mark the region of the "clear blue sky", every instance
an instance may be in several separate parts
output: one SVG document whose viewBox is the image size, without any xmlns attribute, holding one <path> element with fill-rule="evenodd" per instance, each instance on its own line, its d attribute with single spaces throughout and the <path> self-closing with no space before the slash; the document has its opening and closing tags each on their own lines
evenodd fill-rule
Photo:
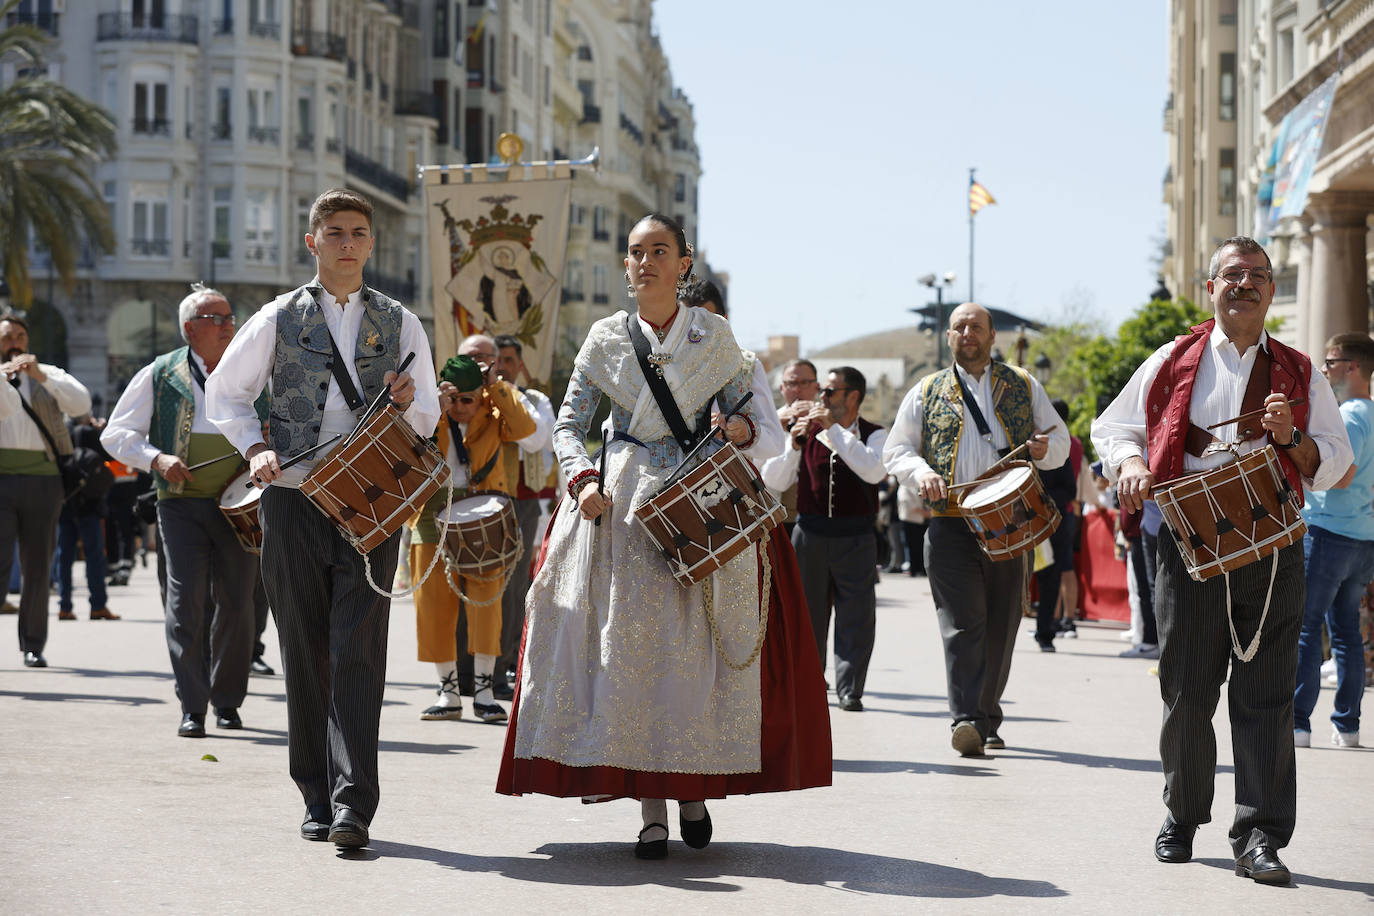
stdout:
<svg viewBox="0 0 1374 916">
<path fill-rule="evenodd" d="M 741 345 L 761 348 L 770 334 L 800 333 L 803 352 L 913 321 L 907 309 L 934 299 L 915 279 L 954 270 L 953 300 L 968 298 L 968 168 L 998 201 L 976 215 L 976 299 L 1038 319 L 1062 319 L 1070 303 L 1112 327 L 1145 301 L 1156 283 L 1151 263 L 1163 227 L 1162 180 L 1168 158 L 1161 113 L 1168 91 L 1167 5 L 1163 0 L 1019 2 L 1015 0 L 871 0 L 848 4 L 792 0 L 655 0 L 655 23 L 678 85 L 693 102 L 704 173 L 700 187 L 700 238 L 714 267 L 729 271 L 731 318 Z"/>
</svg>

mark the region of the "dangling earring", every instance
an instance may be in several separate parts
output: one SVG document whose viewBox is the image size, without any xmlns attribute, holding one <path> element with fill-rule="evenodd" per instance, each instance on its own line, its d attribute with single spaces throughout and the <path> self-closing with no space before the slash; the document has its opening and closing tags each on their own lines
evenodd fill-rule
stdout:
<svg viewBox="0 0 1374 916">
<path fill-rule="evenodd" d="M 627 292 L 630 297 L 637 298 L 637 294 L 635 289 L 630 281 L 628 271 L 626 271 L 625 276 L 627 287 Z"/>
</svg>

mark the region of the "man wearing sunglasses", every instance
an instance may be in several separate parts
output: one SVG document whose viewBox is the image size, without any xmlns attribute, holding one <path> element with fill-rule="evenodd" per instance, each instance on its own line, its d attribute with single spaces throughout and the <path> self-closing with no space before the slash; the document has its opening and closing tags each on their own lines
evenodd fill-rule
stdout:
<svg viewBox="0 0 1374 916">
<path fill-rule="evenodd" d="M 1166 864 L 1190 861 L 1197 827 L 1211 820 L 1216 761 L 1213 718 L 1222 683 L 1226 681 L 1235 770 L 1235 813 L 1229 836 L 1238 874 L 1262 883 L 1287 884 L 1291 875 L 1276 853 L 1291 840 L 1296 814 L 1293 694 L 1304 605 L 1304 547 L 1297 542 L 1221 576 L 1195 582 L 1186 570 L 1176 532 L 1165 526 L 1158 539 L 1155 601 L 1160 653 L 1158 669 L 1164 712 L 1160 741 L 1167 815 L 1154 844 L 1155 857 Z M 1324 490 L 1339 485 L 1351 464 L 1352 451 L 1331 386 L 1312 366 L 1310 358 L 1270 337 L 1263 326 L 1276 289 L 1268 253 L 1251 238 L 1226 239 L 1212 255 L 1207 286 L 1215 316 L 1161 347 L 1142 364 L 1112 404 L 1092 424 L 1092 438 L 1108 479 L 1117 482 L 1122 511 L 1140 510 L 1156 485 L 1190 473 L 1214 469 L 1272 444 L 1289 491 L 1301 505 L 1303 490 Z M 1254 410 L 1262 412 L 1256 419 L 1220 425 Z"/>
<path fill-rule="evenodd" d="M 875 637 L 876 617 L 877 546 L 875 528 L 878 503 L 877 485 L 887 475 L 881 458 L 888 431 L 859 416 L 866 391 L 866 380 L 859 370 L 843 365 L 829 372 L 819 400 L 794 417 L 790 432 L 790 446 L 781 455 L 764 462 L 761 473 L 768 487 L 780 492 L 796 485 L 798 515 L 792 538 L 821 663 L 824 670 L 832 605 L 834 609 L 835 692 L 842 711 L 863 711 L 862 697 Z"/>
<path fill-rule="evenodd" d="M 239 711 L 247 692 L 254 637 L 253 586 L 258 574 L 258 558 L 243 549 L 219 506 L 219 493 L 244 466 L 233 446 L 206 415 L 204 386 L 216 369 L 235 334 L 236 324 L 230 305 L 223 293 L 196 283 L 178 307 L 181 332 L 187 345 L 162 355 L 136 373 L 120 397 L 101 436 L 102 446 L 117 460 L 136 470 L 153 470 L 157 480 L 158 540 L 165 562 L 164 608 L 168 649 L 182 715 L 177 735 L 204 739 L 207 707 L 213 705 L 219 729 L 242 729 Z M 266 418 L 266 397 L 258 401 L 259 418 Z M 221 456 L 224 460 L 191 469 Z"/>
</svg>

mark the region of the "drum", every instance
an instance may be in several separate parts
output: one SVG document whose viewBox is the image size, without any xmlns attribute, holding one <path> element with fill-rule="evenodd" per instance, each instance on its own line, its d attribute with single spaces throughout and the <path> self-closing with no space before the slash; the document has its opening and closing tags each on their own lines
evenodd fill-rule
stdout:
<svg viewBox="0 0 1374 916">
<path fill-rule="evenodd" d="M 1240 568 L 1302 539 L 1307 529 L 1298 511 L 1297 498 L 1280 465 L 1274 448 L 1271 444 L 1219 468 L 1182 477 L 1155 489 L 1152 495 L 1160 507 L 1164 519 L 1177 538 L 1188 573 L 1198 582 Z"/>
<path fill-rule="evenodd" d="M 228 521 L 243 549 L 260 556 L 263 538 L 262 530 L 259 523 L 259 502 L 262 490 L 255 486 L 248 486 L 251 471 L 246 468 L 228 481 L 219 498 L 219 508 Z"/>
<path fill-rule="evenodd" d="M 1013 559 L 1031 551 L 1051 535 L 1060 522 L 1061 516 L 1057 506 L 1048 499 L 1032 464 L 1024 461 L 1014 461 L 973 488 L 961 499 L 959 508 L 987 556 L 996 561 Z"/>
<path fill-rule="evenodd" d="M 455 573 L 477 579 L 493 579 L 504 575 L 518 559 L 523 547 L 519 526 L 511 498 L 503 493 L 489 492 L 477 494 L 458 500 L 436 513 L 436 525 L 448 526 L 442 546 L 446 560 Z"/>
<path fill-rule="evenodd" d="M 367 554 L 400 529 L 450 478 L 449 468 L 434 444 L 414 431 L 392 404 L 378 411 L 329 456 L 314 467 L 302 482 L 299 490 L 333 521 L 348 542 L 361 554 Z"/>
<path fill-rule="evenodd" d="M 765 536 L 785 518 L 786 512 L 772 493 L 764 485 L 758 473 L 733 444 L 728 444 L 634 510 L 634 516 L 669 562 L 674 577 L 683 585 L 694 585 Z"/>
</svg>

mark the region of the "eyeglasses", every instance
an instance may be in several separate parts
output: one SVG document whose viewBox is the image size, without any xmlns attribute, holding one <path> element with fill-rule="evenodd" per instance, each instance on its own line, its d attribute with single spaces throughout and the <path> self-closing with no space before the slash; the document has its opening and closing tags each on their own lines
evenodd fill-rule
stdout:
<svg viewBox="0 0 1374 916">
<path fill-rule="evenodd" d="M 832 388 L 830 387 L 820 388 L 820 393 L 827 398 L 836 393 L 841 392 L 848 392 L 856 389 L 848 387 Z"/>
<path fill-rule="evenodd" d="M 781 384 L 781 388 L 799 388 L 817 384 L 817 379 L 790 380 L 784 380 Z"/>
<path fill-rule="evenodd" d="M 457 395 L 455 398 L 456 402 L 466 405 L 470 405 L 475 404 L 478 400 L 477 396 L 469 395 Z"/>
<path fill-rule="evenodd" d="M 1270 270 L 1263 268 L 1233 268 L 1220 272 L 1219 277 L 1227 283 L 1233 285 L 1243 282 L 1247 275 L 1256 285 L 1266 285 L 1272 281 L 1273 275 Z"/>
<path fill-rule="evenodd" d="M 1323 364 L 1325 369 L 1329 370 L 1342 363 L 1351 363 L 1355 361 L 1350 358 L 1325 358 Z"/>
<path fill-rule="evenodd" d="M 235 323 L 235 316 L 232 314 L 225 315 L 217 314 L 209 315 L 197 315 L 190 318 L 189 321 L 197 321 L 204 320 L 212 322 L 216 328 L 220 327 L 227 322 L 232 324 Z"/>
</svg>

